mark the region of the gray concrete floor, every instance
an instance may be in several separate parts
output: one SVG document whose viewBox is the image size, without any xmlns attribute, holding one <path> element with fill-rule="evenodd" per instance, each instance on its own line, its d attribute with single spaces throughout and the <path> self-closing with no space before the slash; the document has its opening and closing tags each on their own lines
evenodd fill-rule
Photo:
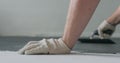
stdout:
<svg viewBox="0 0 120 63">
<path fill-rule="evenodd" d="M 112 43 L 108 44 L 110 43 L 83 43 L 78 41 L 73 49 L 73 50 L 82 52 L 93 53 L 120 53 L 120 38 L 114 38 L 110 40 L 114 41 L 112 42 L 115 42 L 115 44 L 110 44 Z M 0 37 L 0 50 L 6 51 L 4 50 L 12 51 L 16 51 L 23 47 L 28 41 L 37 41 L 42 39 L 44 37 Z"/>
</svg>

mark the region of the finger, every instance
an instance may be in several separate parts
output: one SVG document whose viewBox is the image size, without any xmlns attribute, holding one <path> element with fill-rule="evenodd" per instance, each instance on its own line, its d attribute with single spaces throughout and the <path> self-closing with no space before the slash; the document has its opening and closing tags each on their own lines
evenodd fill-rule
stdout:
<svg viewBox="0 0 120 63">
<path fill-rule="evenodd" d="M 106 39 L 110 38 L 111 35 L 108 34 L 104 34 L 104 38 Z"/>
<path fill-rule="evenodd" d="M 25 50 L 29 50 L 30 49 L 35 48 L 40 45 L 38 44 L 40 43 L 35 43 L 37 44 L 32 44 L 26 47 Z"/>
<path fill-rule="evenodd" d="M 98 37 L 99 33 L 98 35 L 98 30 L 96 30 L 91 34 L 90 39 L 94 39 L 92 38 Z"/>
<path fill-rule="evenodd" d="M 48 48 L 43 48 L 39 46 L 35 48 L 31 48 L 31 49 L 25 51 L 25 55 L 28 55 L 37 54 L 41 53 L 42 55 L 42 53 L 47 54 L 48 52 Z"/>
<path fill-rule="evenodd" d="M 100 39 L 104 39 L 102 30 L 100 28 L 98 31 L 99 37 Z"/>
<path fill-rule="evenodd" d="M 92 35 L 88 38 L 93 39 L 94 37 L 94 32 L 90 34 Z"/>
<path fill-rule="evenodd" d="M 29 42 L 22 48 L 17 52 L 20 54 L 24 54 L 24 52 L 27 47 L 28 46 L 32 44 L 34 44 L 38 42 L 36 41 L 31 41 Z"/>
<path fill-rule="evenodd" d="M 33 44 L 38 43 L 38 41 L 30 41 L 25 45 L 27 46 Z"/>
</svg>

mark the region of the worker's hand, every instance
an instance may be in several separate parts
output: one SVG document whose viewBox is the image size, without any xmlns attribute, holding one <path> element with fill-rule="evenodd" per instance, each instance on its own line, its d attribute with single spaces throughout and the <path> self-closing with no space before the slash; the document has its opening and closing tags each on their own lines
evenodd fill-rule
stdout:
<svg viewBox="0 0 120 63">
<path fill-rule="evenodd" d="M 29 44 L 26 44 L 23 48 L 18 51 L 18 53 L 27 55 L 36 54 L 65 54 L 70 53 L 71 50 L 70 50 L 62 40 L 61 38 L 59 39 L 44 39 L 40 41 L 31 41 L 27 43 Z"/>
<path fill-rule="evenodd" d="M 91 37 L 90 38 L 92 39 L 96 37 L 102 39 L 110 38 L 113 33 L 114 33 L 116 26 L 110 24 L 106 21 L 104 21 L 98 26 L 100 27 L 96 28 L 98 29 L 93 32 Z"/>
</svg>

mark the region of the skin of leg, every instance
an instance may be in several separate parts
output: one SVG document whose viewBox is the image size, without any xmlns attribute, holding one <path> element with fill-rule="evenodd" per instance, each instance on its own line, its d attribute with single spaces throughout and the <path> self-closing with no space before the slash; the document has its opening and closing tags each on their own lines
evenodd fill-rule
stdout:
<svg viewBox="0 0 120 63">
<path fill-rule="evenodd" d="M 68 12 L 67 19 L 65 27 L 64 32 L 62 39 L 68 47 L 72 49 L 76 42 L 79 37 L 85 28 L 93 14 L 96 8 L 99 3 L 100 0 L 71 0 L 70 3 Z"/>
<path fill-rule="evenodd" d="M 120 22 L 120 5 L 115 12 L 107 19 L 108 23 L 112 24 L 113 25 L 118 25 Z"/>
</svg>

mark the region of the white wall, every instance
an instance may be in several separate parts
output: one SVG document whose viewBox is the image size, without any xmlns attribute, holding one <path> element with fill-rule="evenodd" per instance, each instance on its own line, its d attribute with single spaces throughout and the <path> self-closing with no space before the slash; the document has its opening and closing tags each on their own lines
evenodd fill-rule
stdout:
<svg viewBox="0 0 120 63">
<path fill-rule="evenodd" d="M 0 36 L 58 36 L 62 34 L 63 32 L 66 18 L 69 2 L 69 0 L 0 0 Z M 95 30 L 97 27 L 102 21 L 103 20 L 110 16 L 114 10 L 118 7 L 120 0 L 102 0 L 99 5 L 93 17 L 85 30 L 82 35 L 83 36 L 89 36 L 91 32 Z M 118 26 L 116 33 L 120 38 L 120 29 Z"/>
</svg>

